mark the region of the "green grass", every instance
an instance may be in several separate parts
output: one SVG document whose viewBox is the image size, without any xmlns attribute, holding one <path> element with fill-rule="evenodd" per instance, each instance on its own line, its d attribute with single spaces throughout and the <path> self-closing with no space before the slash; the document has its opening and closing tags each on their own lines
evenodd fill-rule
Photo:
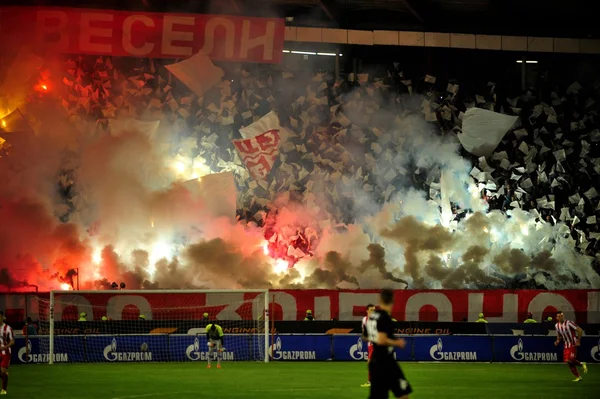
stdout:
<svg viewBox="0 0 600 399">
<path fill-rule="evenodd" d="M 115 399 L 135 399 L 140 398 L 157 399 L 238 398 L 255 399 L 333 398 L 337 399 L 364 398 L 368 397 L 368 389 L 359 387 L 366 380 L 366 363 L 309 362 L 303 363 L 289 363 L 278 362 L 269 364 L 253 363 L 224 363 L 223 369 L 206 369 L 205 364 L 197 363 L 115 364 L 23 365 L 11 367 L 9 393 L 7 397 L 46 399 Z M 458 364 L 404 363 L 402 366 L 415 391 L 411 398 L 419 399 L 432 398 L 454 399 L 475 398 L 497 399 L 516 398 L 550 398 L 555 399 L 594 398 L 600 390 L 600 367 L 591 364 L 589 373 L 581 383 L 571 383 L 572 377 L 566 365 L 496 364 Z"/>
</svg>

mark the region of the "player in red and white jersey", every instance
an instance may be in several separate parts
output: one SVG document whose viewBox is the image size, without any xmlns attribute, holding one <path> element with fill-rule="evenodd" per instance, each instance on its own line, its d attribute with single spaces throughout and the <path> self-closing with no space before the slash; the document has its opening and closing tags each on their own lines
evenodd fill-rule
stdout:
<svg viewBox="0 0 600 399">
<path fill-rule="evenodd" d="M 375 305 L 369 304 L 366 309 L 366 316 L 362 320 L 362 330 L 363 340 L 368 342 L 368 365 L 371 359 L 373 351 L 373 343 L 368 340 L 366 332 L 366 326 L 369 316 L 375 309 Z M 368 377 L 368 382 L 360 386 L 362 387 L 370 387 L 371 383 L 371 377 L 369 372 Z"/>
<path fill-rule="evenodd" d="M 562 340 L 564 344 L 563 355 L 564 362 L 567 363 L 571 371 L 576 378 L 573 382 L 578 382 L 582 380 L 582 378 L 577 369 L 577 366 L 582 367 L 584 374 L 588 371 L 586 363 L 580 362 L 577 358 L 577 349 L 580 345 L 582 334 L 583 333 L 582 329 L 573 322 L 565 319 L 563 312 L 557 312 L 557 322 L 555 326 L 557 333 L 557 339 L 555 343 L 555 347 L 559 345 Z"/>
<path fill-rule="evenodd" d="M 7 395 L 8 377 L 8 369 L 10 365 L 11 355 L 11 347 L 15 344 L 13 331 L 11 327 L 4 323 L 5 319 L 4 312 L 0 311 L 0 376 L 2 380 L 2 390 L 0 391 L 0 395 Z"/>
</svg>

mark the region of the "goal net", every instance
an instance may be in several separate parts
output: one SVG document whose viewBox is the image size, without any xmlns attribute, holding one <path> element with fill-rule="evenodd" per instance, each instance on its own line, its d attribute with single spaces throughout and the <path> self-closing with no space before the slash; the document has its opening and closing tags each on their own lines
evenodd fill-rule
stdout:
<svg viewBox="0 0 600 399">
<path fill-rule="evenodd" d="M 211 360 L 232 361 L 268 361 L 269 318 L 268 311 L 268 290 L 222 291 L 171 290 L 115 291 L 53 291 L 46 303 L 40 299 L 39 312 L 39 336 L 29 338 L 26 350 L 30 358 L 39 363 L 72 362 L 198 362 Z M 218 325 L 217 332 L 222 331 L 223 335 L 222 346 L 207 337 L 208 325 Z"/>
</svg>

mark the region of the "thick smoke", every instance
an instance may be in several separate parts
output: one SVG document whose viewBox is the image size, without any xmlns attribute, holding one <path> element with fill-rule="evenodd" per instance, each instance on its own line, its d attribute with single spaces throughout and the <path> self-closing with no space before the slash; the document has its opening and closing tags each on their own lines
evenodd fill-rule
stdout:
<svg viewBox="0 0 600 399">
<path fill-rule="evenodd" d="M 306 97 L 306 117 L 296 128 L 295 147 L 306 144 L 305 154 L 286 153 L 286 163 L 303 177 L 271 181 L 237 193 L 238 208 L 262 200 L 268 210 L 253 214 L 263 225 L 234 220 L 233 216 L 213 215 L 212 210 L 227 199 L 218 195 L 196 196 L 185 182 L 194 180 L 180 170 L 199 155 L 206 166 L 197 176 L 232 169 L 238 184 L 249 176 L 240 166 L 219 167 L 207 139 L 196 140 L 165 116 L 155 134 L 133 128 L 109 130 L 88 123 L 79 115 L 69 115 L 68 129 L 64 128 L 64 113 L 51 105 L 16 105 L 33 122 L 31 131 L 6 134 L 13 147 L 0 158 L 0 239 L 0 284 L 13 287 L 34 284 L 43 289 L 73 287 L 107 289 L 113 281 L 125 283 L 128 288 L 202 288 L 337 287 L 458 288 L 509 287 L 522 276 L 533 277 L 549 288 L 580 286 L 600 287 L 600 279 L 591 269 L 589 260 L 574 252 L 564 224 L 551 225 L 524 211 L 488 212 L 470 173 L 471 165 L 459 155 L 458 140 L 437 135 L 410 107 L 416 101 L 402 101 L 404 109 L 394 111 L 381 105 L 386 102 L 359 89 L 347 93 L 346 105 L 332 111 L 319 105 L 321 79 Z M 313 125 L 329 118 L 338 126 L 354 122 L 353 128 L 340 130 L 334 139 Z M 464 211 L 460 217 L 451 213 L 450 202 Z M 372 120 L 361 110 L 373 106 Z M 291 125 L 281 111 L 282 126 Z M 368 128 L 369 122 L 377 121 L 378 129 Z M 281 240 L 295 244 L 282 247 L 277 244 Z M 281 158 L 275 168 L 286 169 Z M 551 273 L 553 280 L 542 277 Z M 225 136 L 224 147 L 231 137 Z"/>
</svg>

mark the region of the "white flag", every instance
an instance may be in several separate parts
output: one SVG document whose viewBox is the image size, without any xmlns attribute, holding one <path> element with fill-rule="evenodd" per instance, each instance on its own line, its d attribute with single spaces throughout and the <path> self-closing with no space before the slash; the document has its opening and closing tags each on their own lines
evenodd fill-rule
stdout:
<svg viewBox="0 0 600 399">
<path fill-rule="evenodd" d="M 208 56 L 199 53 L 179 63 L 168 65 L 165 68 L 170 72 L 195 93 L 198 97 L 202 97 L 204 93 L 220 82 L 224 74 L 223 70 L 214 65 Z"/>
<path fill-rule="evenodd" d="M 477 156 L 487 156 L 491 155 L 507 132 L 514 124 L 519 117 L 514 116 L 510 116 L 478 108 L 469 108 L 464 115 L 463 123 L 462 134 L 458 134 L 459 141 L 467 151 Z"/>
</svg>

